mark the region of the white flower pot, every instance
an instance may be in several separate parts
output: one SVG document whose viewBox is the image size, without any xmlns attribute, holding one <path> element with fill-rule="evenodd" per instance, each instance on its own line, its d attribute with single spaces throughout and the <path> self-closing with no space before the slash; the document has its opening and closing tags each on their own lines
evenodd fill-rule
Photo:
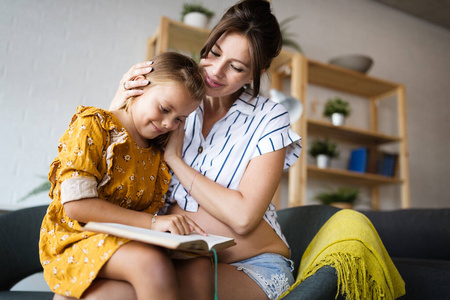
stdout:
<svg viewBox="0 0 450 300">
<path fill-rule="evenodd" d="M 201 13 L 197 12 L 193 12 L 189 13 L 184 16 L 184 20 L 183 22 L 188 25 L 195 26 L 193 27 L 207 28 L 208 24 L 209 21 L 207 16 Z"/>
<path fill-rule="evenodd" d="M 344 124 L 344 122 L 345 118 L 343 114 L 339 113 L 333 113 L 331 117 L 332 124 L 335 126 L 340 126 Z"/>
<path fill-rule="evenodd" d="M 330 160 L 329 156 L 323 154 L 319 154 L 316 158 L 317 167 L 323 169 L 328 168 L 330 164 Z"/>
</svg>

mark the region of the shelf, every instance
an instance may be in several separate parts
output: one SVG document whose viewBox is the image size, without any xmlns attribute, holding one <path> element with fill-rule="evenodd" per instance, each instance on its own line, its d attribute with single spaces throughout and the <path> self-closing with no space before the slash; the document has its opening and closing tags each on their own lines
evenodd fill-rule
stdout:
<svg viewBox="0 0 450 300">
<path fill-rule="evenodd" d="M 291 95 L 301 100 L 306 109 L 307 88 L 312 85 L 358 96 L 366 100 L 369 112 L 370 129 L 357 128 L 346 126 L 335 126 L 325 120 L 309 119 L 306 113 L 291 127 L 307 142 L 310 134 L 323 135 L 346 142 L 363 145 L 369 147 L 375 147 L 385 144 L 394 143 L 398 145 L 399 161 L 399 168 L 398 177 L 389 177 L 373 174 L 361 173 L 340 169 L 320 169 L 313 165 L 307 166 L 307 151 L 303 150 L 298 162 L 289 169 L 288 197 L 290 206 L 305 205 L 306 201 L 307 182 L 311 176 L 320 180 L 330 180 L 351 185 L 362 185 L 369 186 L 371 190 L 371 201 L 374 207 L 379 207 L 379 196 L 378 187 L 391 184 L 399 184 L 401 189 L 401 202 L 402 208 L 410 207 L 409 175 L 406 112 L 406 102 L 405 87 L 401 84 L 386 81 L 340 67 L 308 59 L 300 53 L 282 50 L 279 56 L 274 59 L 269 70 L 271 81 L 271 88 L 283 89 L 285 79 L 289 78 Z M 170 50 L 177 50 L 187 55 L 199 54 L 201 49 L 209 34 L 209 30 L 192 27 L 181 22 L 162 17 L 157 31 L 148 39 L 147 48 L 147 58 L 149 59 L 155 55 Z M 376 130 L 379 126 L 377 100 L 383 98 L 391 99 L 395 98 L 397 102 L 397 127 L 396 136 L 382 134 Z M 279 204 L 279 195 L 273 201 Z"/>
<path fill-rule="evenodd" d="M 308 119 L 307 121 L 308 131 L 316 134 L 320 133 L 333 138 L 338 139 L 345 140 L 351 142 L 357 142 L 362 144 L 371 145 L 378 145 L 400 141 L 399 137 L 381 134 L 377 132 L 344 126 L 334 126 L 330 122 L 314 119 Z"/>
<path fill-rule="evenodd" d="M 392 92 L 399 86 L 393 83 L 370 77 L 361 73 L 336 66 L 322 63 L 311 60 L 308 60 L 308 82 L 314 84 L 352 94 L 359 95 L 365 97 L 378 97 L 387 93 Z"/>
<path fill-rule="evenodd" d="M 308 165 L 307 168 L 308 175 L 316 178 L 323 179 L 346 181 L 350 184 L 357 184 L 371 186 L 381 185 L 388 184 L 397 184 L 402 183 L 402 180 L 396 178 L 367 173 L 362 173 L 339 169 L 331 169 L 333 168 L 322 169 L 312 165 Z"/>
</svg>

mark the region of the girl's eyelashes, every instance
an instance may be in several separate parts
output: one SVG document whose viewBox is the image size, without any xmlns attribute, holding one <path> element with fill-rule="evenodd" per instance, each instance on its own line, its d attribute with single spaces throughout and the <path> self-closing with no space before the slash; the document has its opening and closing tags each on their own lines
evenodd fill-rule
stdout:
<svg viewBox="0 0 450 300">
<path fill-rule="evenodd" d="M 160 110 L 164 113 L 169 113 L 171 112 L 164 107 L 165 106 L 160 105 Z M 176 118 L 175 120 L 180 123 L 183 121 L 181 118 Z"/>
<path fill-rule="evenodd" d="M 167 113 L 169 112 L 165 107 L 161 105 L 160 108 L 162 112 Z"/>
</svg>

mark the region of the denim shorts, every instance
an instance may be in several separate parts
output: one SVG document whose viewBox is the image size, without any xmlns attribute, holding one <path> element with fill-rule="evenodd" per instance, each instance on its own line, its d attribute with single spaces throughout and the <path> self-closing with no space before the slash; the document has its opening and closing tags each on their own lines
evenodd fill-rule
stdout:
<svg viewBox="0 0 450 300">
<path fill-rule="evenodd" d="M 247 274 L 252 279 L 263 289 L 269 299 L 276 299 L 294 283 L 294 278 L 292 274 L 293 268 L 293 261 L 287 259 L 281 255 L 272 253 L 266 253 L 254 257 L 231 264 Z"/>
</svg>

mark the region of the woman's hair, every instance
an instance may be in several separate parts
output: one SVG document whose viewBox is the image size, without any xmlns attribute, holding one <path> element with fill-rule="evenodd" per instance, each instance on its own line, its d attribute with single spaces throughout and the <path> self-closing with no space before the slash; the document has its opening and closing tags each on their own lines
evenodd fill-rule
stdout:
<svg viewBox="0 0 450 300">
<path fill-rule="evenodd" d="M 277 56 L 280 52 L 282 47 L 282 38 L 279 23 L 271 11 L 270 3 L 264 0 L 243 0 L 228 9 L 218 23 L 212 30 L 204 46 L 201 51 L 201 58 L 206 58 L 208 54 L 219 38 L 226 33 L 238 33 L 243 35 L 249 40 L 250 46 L 249 52 L 252 60 L 253 76 L 253 96 L 259 95 L 262 71 L 269 68 L 273 58 Z"/>
<path fill-rule="evenodd" d="M 144 91 L 151 88 L 153 86 L 163 84 L 175 84 L 183 86 L 189 94 L 192 99 L 199 101 L 203 100 L 206 96 L 206 89 L 202 72 L 196 62 L 192 59 L 184 55 L 174 52 L 165 52 L 154 57 L 152 66 L 153 70 L 151 73 L 145 75 L 146 79 L 150 82 L 149 85 L 143 88 Z M 164 146 L 169 138 L 169 132 L 151 140 L 156 144 L 160 146 Z M 130 97 L 121 108 L 128 111 L 134 101 L 135 97 Z"/>
</svg>

